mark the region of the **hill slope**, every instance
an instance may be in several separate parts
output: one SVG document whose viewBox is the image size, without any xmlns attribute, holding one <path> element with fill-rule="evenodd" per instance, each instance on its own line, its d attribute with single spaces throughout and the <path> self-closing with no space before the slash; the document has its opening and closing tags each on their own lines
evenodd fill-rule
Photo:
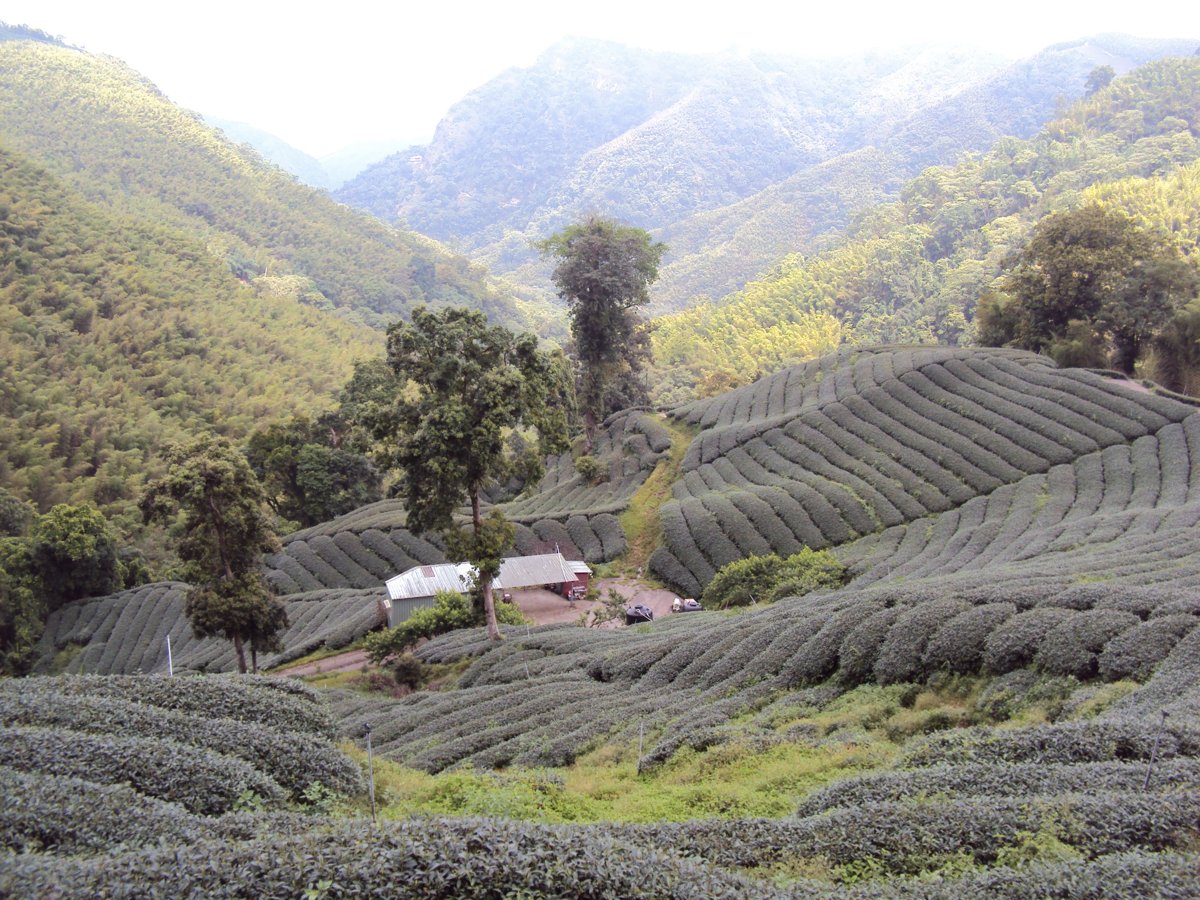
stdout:
<svg viewBox="0 0 1200 900">
<path fill-rule="evenodd" d="M 437 803 L 466 802 L 477 779 L 491 809 L 504 809 L 506 792 L 536 767 L 536 800 L 521 816 L 592 815 L 589 804 L 628 791 L 678 790 L 687 821 L 550 827 L 513 823 L 506 840 L 547 849 L 610 846 L 600 858 L 628 860 L 615 846 L 667 853 L 684 846 L 701 876 L 738 896 L 1042 896 L 1174 896 L 1195 884 L 1200 762 L 1200 415 L 1194 406 L 1082 370 L 1060 369 L 1029 353 L 924 348 L 875 348 L 836 355 L 676 412 L 699 427 L 677 486 L 683 532 L 664 508 L 665 539 L 678 573 L 699 583 L 720 553 L 830 543 L 856 577 L 847 587 L 730 613 L 688 613 L 630 629 L 595 630 L 564 626 L 509 630 L 500 644 L 476 629 L 444 635 L 417 649 L 422 661 L 466 667 L 455 685 L 394 700 L 352 691 L 332 692 L 332 711 L 347 739 L 371 725 L 374 752 L 427 772 L 455 769 L 433 784 Z M 168 627 L 194 661 L 206 652 L 166 621 L 173 609 L 121 595 L 67 606 L 52 618 L 46 644 L 92 641 L 70 663 L 159 666 L 161 635 Z M 233 865 L 264 851 L 258 844 L 171 831 L 174 867 L 163 885 L 186 883 L 214 857 Z M 345 872 L 349 858 L 377 873 L 386 861 L 317 822 L 272 838 L 272 848 L 318 846 L 321 871 Z M 29 855 L 6 876 L 22 889 L 68 880 L 92 890 L 111 883 L 113 868 Z M 365 604 L 369 591 L 298 597 L 305 621 L 354 626 L 343 603 Z M 775 818 L 747 818 L 744 795 L 717 787 L 762 769 Z M 492 827 L 472 820 L 421 820 L 440 843 Z M 297 538 L 341 537 L 388 510 L 378 506 Z M 408 833 L 385 831 L 380 840 L 414 854 Z M 145 865 L 145 850 L 117 855 L 117 870 Z M 24 748 L 32 728 L 21 725 L 7 741 Z M 454 864 L 471 869 L 480 857 L 465 848 Z M 8 776 L 19 795 L 46 789 Z M 583 858 L 572 873 L 611 872 Z M 263 877 L 282 868 L 268 861 L 254 870 Z M 53 715 L 87 716 L 73 703 Z"/>
<path fill-rule="evenodd" d="M 45 509 L 57 502 L 93 500 L 129 528 L 140 517 L 133 505 L 162 445 L 202 429 L 239 437 L 261 422 L 292 411 L 322 411 L 349 376 L 353 359 L 379 353 L 379 333 L 297 301 L 287 279 L 260 279 L 252 286 L 240 281 L 188 231 L 116 211 L 110 206 L 86 201 L 59 178 L 0 145 L 0 350 L 7 364 L 0 379 L 0 481 Z"/>
<path fill-rule="evenodd" d="M 295 274 L 311 280 L 315 302 L 354 313 L 374 323 L 405 313 L 416 303 L 459 303 L 483 308 L 499 318 L 513 318 L 512 308 L 468 262 L 423 237 L 400 232 L 338 205 L 321 192 L 307 188 L 248 149 L 231 144 L 193 115 L 171 104 L 153 85 L 114 59 L 30 41 L 4 41 L 0 51 L 0 141 L 50 170 L 87 199 L 111 207 L 120 214 L 189 232 L 240 275 Z"/>
</svg>

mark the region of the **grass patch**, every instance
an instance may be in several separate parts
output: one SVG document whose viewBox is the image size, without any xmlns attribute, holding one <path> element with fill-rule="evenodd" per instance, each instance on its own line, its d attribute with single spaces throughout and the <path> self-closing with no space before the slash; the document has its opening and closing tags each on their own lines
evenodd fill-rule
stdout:
<svg viewBox="0 0 1200 900">
<path fill-rule="evenodd" d="M 1039 679 L 1018 702 L 998 707 L 989 697 L 990 677 L 944 675 L 926 684 L 861 685 L 818 707 L 798 696 L 794 705 L 778 702 L 729 723 L 729 739 L 698 751 L 684 747 L 659 766 L 638 772 L 638 737 L 608 742 L 580 757 L 572 766 L 555 769 L 455 770 L 432 775 L 375 757 L 377 793 L 381 817 L 396 819 L 414 815 L 490 816 L 545 823 L 646 822 L 720 818 L 777 818 L 792 815 L 801 801 L 815 790 L 846 777 L 892 769 L 907 741 L 928 733 L 986 722 L 1003 727 L 1037 722 L 1076 690 L 1096 688 L 1071 710 L 1071 718 L 1091 715 L 1138 687 L 1134 681 L 1095 686 L 1068 679 Z M 820 860 L 806 860 L 801 868 L 762 873 L 783 884 L 800 876 L 849 883 L 876 878 L 874 871 L 832 867 Z M 1037 834 L 1011 848 L 1013 859 L 1053 859 L 1061 849 L 1049 835 Z M 936 859 L 924 871 L 958 871 L 960 860 Z M 365 767 L 365 752 L 358 747 L 346 750 Z"/>
<path fill-rule="evenodd" d="M 672 444 L 669 456 L 657 464 L 656 468 L 631 498 L 628 507 L 618 518 L 627 540 L 627 550 L 622 561 L 626 570 L 645 569 L 650 556 L 663 539 L 659 509 L 671 496 L 671 487 L 677 479 L 681 463 L 688 447 L 699 430 L 673 421 L 661 415 L 654 415 L 654 419 L 664 426 L 671 434 Z"/>
</svg>

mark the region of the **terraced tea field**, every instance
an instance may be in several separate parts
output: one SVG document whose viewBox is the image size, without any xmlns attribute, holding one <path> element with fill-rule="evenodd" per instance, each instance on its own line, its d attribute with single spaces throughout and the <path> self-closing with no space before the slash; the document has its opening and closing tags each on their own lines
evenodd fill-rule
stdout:
<svg viewBox="0 0 1200 900">
<path fill-rule="evenodd" d="M 340 736 L 358 742 L 367 723 L 379 756 L 447 780 L 432 792 L 445 804 L 475 778 L 494 804 L 506 781 L 541 772 L 532 794 L 573 821 L 622 792 L 681 790 L 686 821 L 545 825 L 450 819 L 388 825 L 370 842 L 337 825 L 274 826 L 270 838 L 249 835 L 243 826 L 184 819 L 167 884 L 198 883 L 205 865 L 252 866 L 269 851 L 312 861 L 307 887 L 332 873 L 357 885 L 406 859 L 427 879 L 450 878 L 460 893 L 484 870 L 514 890 L 587 892 L 575 878 L 588 871 L 620 895 L 791 896 L 1189 896 L 1200 892 L 1196 851 L 1200 822 L 1200 413 L 1191 405 L 1094 372 L 1058 369 L 1039 356 L 1007 351 L 885 348 L 840 353 L 671 414 L 696 431 L 662 515 L 663 544 L 651 559 L 654 573 L 684 592 L 698 593 L 723 563 L 752 554 L 830 547 L 853 577 L 846 587 L 725 613 L 690 613 L 631 628 L 596 630 L 565 625 L 509 630 L 499 645 L 477 630 L 454 632 L 419 647 L 419 659 L 461 671 L 450 687 L 394 699 L 344 689 L 325 693 Z M 268 565 L 277 586 L 321 589 L 293 595 L 289 652 L 348 640 L 369 626 L 373 579 L 402 562 L 440 560 L 439 547 L 403 532 L 403 511 L 388 501 L 296 535 Z M 616 515 L 670 448 L 647 413 L 611 419 L 604 444 L 611 480 L 589 486 L 560 458 L 536 494 L 506 507 L 523 525 L 517 542 L 569 539 L 594 558 L 609 558 L 624 545 Z M 158 585 L 65 607 L 44 642 L 44 663 L 71 645 L 70 671 L 160 671 L 162 634 L 169 629 L 182 666 L 211 670 L 228 666 L 232 655 L 214 642 L 190 642 L 180 616 L 183 585 Z M 10 759 L 60 752 L 42 729 L 86 729 L 103 719 L 151 740 L 167 725 L 75 695 L 69 681 L 47 681 L 55 703 L 0 698 Z M 32 855 L 15 873 L 14 889 L 61 883 L 99 889 L 116 877 L 85 861 L 62 864 Z M 760 793 L 773 818 L 752 817 L 712 782 L 759 770 L 780 772 Z M 110 872 L 159 871 L 142 838 L 133 838 Z M 625 773 L 608 786 L 573 795 L 569 784 L 589 770 Z M 50 789 L 22 770 L 4 777 L 23 796 Z M 489 840 L 513 849 L 506 863 L 487 863 Z M 460 848 L 445 872 L 435 862 L 447 847 Z"/>
</svg>

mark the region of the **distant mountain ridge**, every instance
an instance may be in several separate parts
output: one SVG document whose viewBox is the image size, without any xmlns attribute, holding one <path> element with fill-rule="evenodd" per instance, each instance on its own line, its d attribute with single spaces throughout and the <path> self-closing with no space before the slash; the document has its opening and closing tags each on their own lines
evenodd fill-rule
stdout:
<svg viewBox="0 0 1200 900">
<path fill-rule="evenodd" d="M 203 117 L 208 124 L 220 130 L 232 141 L 250 146 L 268 161 L 295 176 L 300 181 L 308 186 L 331 191 L 339 187 L 372 164 L 396 152 L 406 145 L 401 140 L 380 140 L 360 142 L 319 158 L 311 156 L 276 135 L 248 123 L 228 120 L 207 115 Z"/>
<path fill-rule="evenodd" d="M 929 165 L 949 163 L 964 151 L 983 151 L 1002 135 L 1028 136 L 1053 114 L 1058 102 L 1082 95 L 1087 74 L 1100 64 L 1122 72 L 1155 57 L 1194 50 L 1194 41 L 1161 41 L 1106 35 L 1053 46 L 1019 63 L 966 52 L 910 51 L 858 60 L 807 61 L 767 55 L 688 56 L 636 50 L 596 41 L 568 41 L 551 48 L 530 68 L 510 70 L 467 96 L 446 115 L 429 147 L 409 149 L 366 170 L 336 193 L 341 200 L 440 239 L 452 239 L 494 270 L 548 291 L 547 275 L 528 248 L 529 239 L 543 236 L 584 212 L 601 211 L 653 230 L 673 248 L 654 294 L 658 309 L 685 308 L 698 295 L 720 298 L 787 253 L 809 250 L 824 234 L 843 228 L 855 210 L 892 194 L 904 180 Z M 711 241 L 710 229 L 719 224 L 724 240 Z"/>
</svg>

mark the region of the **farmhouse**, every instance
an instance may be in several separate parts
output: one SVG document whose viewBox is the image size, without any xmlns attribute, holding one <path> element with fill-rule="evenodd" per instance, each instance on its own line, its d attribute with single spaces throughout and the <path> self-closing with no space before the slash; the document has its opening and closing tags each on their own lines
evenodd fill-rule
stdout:
<svg viewBox="0 0 1200 900">
<path fill-rule="evenodd" d="M 475 570 L 469 563 L 416 566 L 385 581 L 389 599 L 383 602 L 389 627 L 394 627 L 408 618 L 415 609 L 434 606 L 434 595 L 441 590 L 463 593 L 470 591 Z M 566 597 L 575 589 L 586 588 L 591 575 L 591 569 L 583 561 L 567 560 L 560 552 L 507 558 L 501 561 L 500 573 L 492 582 L 493 589 L 502 591 L 530 587 L 545 587 Z"/>
</svg>

